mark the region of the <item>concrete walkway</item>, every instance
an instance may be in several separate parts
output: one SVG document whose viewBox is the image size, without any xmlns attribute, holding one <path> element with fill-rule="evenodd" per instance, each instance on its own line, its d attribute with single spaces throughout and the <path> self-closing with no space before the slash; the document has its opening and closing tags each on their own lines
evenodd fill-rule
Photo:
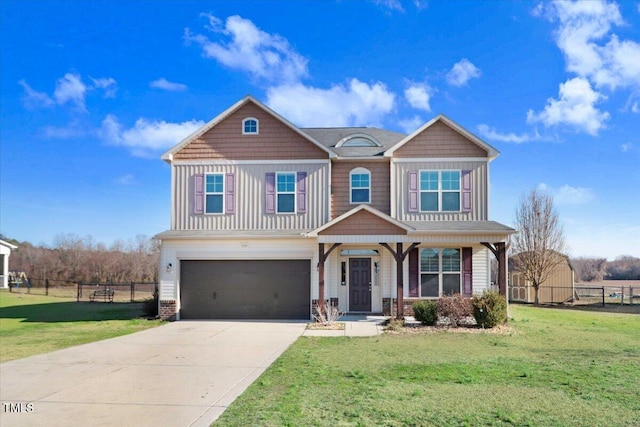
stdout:
<svg viewBox="0 0 640 427">
<path fill-rule="evenodd" d="M 307 322 L 197 321 L 179 321 L 130 335 L 83 345 L 0 364 L 0 426 L 10 426 L 146 426 L 208 426 L 287 348 L 304 332 Z"/>
</svg>

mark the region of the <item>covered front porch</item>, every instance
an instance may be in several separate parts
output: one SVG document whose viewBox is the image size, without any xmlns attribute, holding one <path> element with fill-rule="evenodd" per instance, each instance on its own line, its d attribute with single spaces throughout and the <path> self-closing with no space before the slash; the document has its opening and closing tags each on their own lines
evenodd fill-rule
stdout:
<svg viewBox="0 0 640 427">
<path fill-rule="evenodd" d="M 402 223 L 366 205 L 362 205 L 306 235 L 317 239 L 318 249 L 318 298 L 313 301 L 314 306 L 328 303 L 347 313 L 377 313 L 401 318 L 410 313 L 412 303 L 419 299 L 434 298 L 453 293 L 462 293 L 470 296 L 491 289 L 491 258 L 496 257 L 498 266 L 497 285 L 501 294 L 506 295 L 507 287 L 507 267 L 506 244 L 513 229 L 491 221 L 457 222 Z"/>
</svg>

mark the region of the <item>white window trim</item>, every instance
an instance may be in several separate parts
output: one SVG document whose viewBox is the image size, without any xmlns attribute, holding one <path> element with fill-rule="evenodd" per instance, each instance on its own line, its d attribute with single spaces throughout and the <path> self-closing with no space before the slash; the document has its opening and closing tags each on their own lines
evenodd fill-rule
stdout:
<svg viewBox="0 0 640 427">
<path fill-rule="evenodd" d="M 204 215 L 223 215 L 225 212 L 225 182 L 226 178 L 224 173 L 206 173 L 204 180 Z M 222 208 L 221 212 L 207 212 L 207 195 L 222 195 Z M 207 176 L 222 176 L 222 192 L 207 192 Z"/>
<path fill-rule="evenodd" d="M 422 213 L 451 213 L 462 212 L 462 170 L 456 169 L 445 169 L 439 170 L 421 169 L 418 173 L 419 199 L 419 211 Z M 459 190 L 442 190 L 442 172 L 457 172 L 459 176 Z M 438 190 L 422 190 L 421 185 L 421 172 L 436 172 L 438 175 Z M 421 193 L 437 193 L 438 199 L 438 210 L 423 210 L 421 200 L 422 200 Z M 442 197 L 443 193 L 450 193 L 458 191 L 458 210 L 443 210 Z"/>
<path fill-rule="evenodd" d="M 275 213 L 285 215 L 289 214 L 289 215 L 297 213 L 297 171 L 286 171 L 284 172 L 276 172 L 275 181 Z M 292 212 L 279 212 L 278 196 L 281 194 L 293 194 L 294 198 L 294 208 Z M 278 191 L 278 177 L 282 175 L 294 175 L 294 187 L 293 192 L 282 192 Z"/>
<path fill-rule="evenodd" d="M 372 196 L 372 187 L 371 172 L 367 169 L 362 167 L 358 167 L 351 170 L 349 174 L 349 192 L 350 204 L 370 204 Z M 355 174 L 367 174 L 369 177 L 369 187 L 367 187 L 368 191 L 368 200 L 365 202 L 354 202 L 353 197 L 352 176 Z M 360 189 L 365 189 L 363 188 L 357 188 Z"/>
<path fill-rule="evenodd" d="M 242 120 L 242 134 L 245 135 L 255 135 L 259 134 L 259 120 L 256 118 L 252 117 L 248 117 Z M 250 120 L 252 120 L 256 122 L 256 131 L 254 132 L 247 132 L 245 131 L 246 127 L 246 122 Z"/>
<path fill-rule="evenodd" d="M 463 286 L 462 265 L 463 261 L 462 256 L 462 248 L 458 247 L 420 247 L 419 250 L 418 262 L 419 266 L 418 273 L 419 274 L 418 281 L 418 288 L 419 298 L 439 298 L 443 296 L 443 275 L 458 275 L 460 279 L 459 282 L 459 293 L 462 293 Z M 459 269 L 457 272 L 447 271 L 448 272 L 443 271 L 443 249 L 458 249 L 460 256 L 459 265 Z M 438 274 L 438 296 L 432 296 L 422 297 L 422 274 Z M 422 249 L 434 249 L 438 251 L 438 272 L 422 271 Z"/>
</svg>

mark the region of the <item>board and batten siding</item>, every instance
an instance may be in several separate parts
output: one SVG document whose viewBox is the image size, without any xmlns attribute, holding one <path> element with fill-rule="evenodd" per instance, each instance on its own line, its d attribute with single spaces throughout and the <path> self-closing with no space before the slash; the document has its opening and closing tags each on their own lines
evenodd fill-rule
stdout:
<svg viewBox="0 0 640 427">
<path fill-rule="evenodd" d="M 324 163 L 317 163 L 218 164 L 214 163 L 192 164 L 173 164 L 174 190 L 172 224 L 172 230 L 286 230 L 297 229 L 304 230 L 317 228 L 328 221 L 329 211 L 329 160 Z M 306 172 L 306 192 L 307 198 L 306 213 L 284 214 L 266 214 L 266 174 L 275 172 Z M 209 173 L 234 174 L 235 184 L 235 209 L 233 214 L 194 214 L 194 175 Z"/>
<path fill-rule="evenodd" d="M 483 161 L 450 161 L 419 162 L 400 162 L 392 161 L 391 170 L 396 184 L 395 197 L 392 201 L 392 215 L 400 221 L 465 221 L 488 220 L 488 163 Z M 432 170 L 436 171 L 447 170 L 471 170 L 471 212 L 408 212 L 408 171 L 420 171 L 423 170 Z"/>
</svg>

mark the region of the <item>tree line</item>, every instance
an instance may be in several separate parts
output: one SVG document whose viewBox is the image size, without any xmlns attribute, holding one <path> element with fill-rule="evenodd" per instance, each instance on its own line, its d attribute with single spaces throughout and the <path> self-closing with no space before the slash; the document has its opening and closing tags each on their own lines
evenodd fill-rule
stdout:
<svg viewBox="0 0 640 427">
<path fill-rule="evenodd" d="M 128 241 L 118 240 L 108 247 L 104 244 L 96 241 L 90 236 L 83 237 L 73 234 L 60 234 L 55 237 L 53 246 L 37 246 L 27 242 L 21 242 L 2 236 L 0 238 L 19 247 L 11 252 L 9 267 L 11 271 L 23 272 L 33 281 L 47 280 L 57 282 L 78 283 L 111 282 L 115 283 L 132 282 L 157 282 L 159 255 L 159 242 L 141 234 Z"/>
<path fill-rule="evenodd" d="M 574 268 L 577 281 L 586 282 L 598 282 L 604 280 L 640 280 L 640 259 L 632 256 L 625 255 L 617 257 L 614 261 L 608 261 L 604 258 L 590 257 L 580 257 L 570 259 L 571 263 Z"/>
</svg>

